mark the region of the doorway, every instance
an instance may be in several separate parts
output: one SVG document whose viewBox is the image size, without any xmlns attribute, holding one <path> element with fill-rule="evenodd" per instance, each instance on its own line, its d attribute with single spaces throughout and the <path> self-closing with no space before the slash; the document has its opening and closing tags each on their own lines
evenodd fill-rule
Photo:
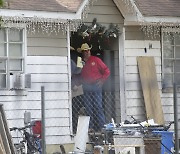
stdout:
<svg viewBox="0 0 180 154">
<path fill-rule="evenodd" d="M 116 43 L 117 46 L 118 42 L 118 39 L 111 39 L 110 42 L 106 42 L 107 44 L 110 43 L 110 45 L 107 49 L 99 40 L 99 36 L 95 35 L 87 37 L 83 37 L 77 32 L 73 32 L 71 35 L 70 44 L 71 42 L 71 49 L 72 49 L 70 53 L 71 57 L 71 61 L 72 59 L 77 65 L 77 60 L 78 56 L 82 58 L 81 52 L 80 54 L 77 49 L 80 48 L 83 43 L 87 43 L 92 47 L 91 52 L 92 55 L 98 57 L 107 65 L 110 70 L 110 75 L 108 79 L 103 86 L 103 108 L 105 116 L 105 119 L 106 123 L 110 123 L 113 117 L 114 120 L 116 116 L 114 110 L 115 112 L 115 80 L 116 82 L 115 75 L 115 62 L 114 60 L 116 55 L 115 54 L 115 50 L 114 52 L 113 48 Z M 75 133 L 77 125 L 78 120 L 78 116 L 81 115 L 86 114 L 85 107 L 84 109 L 83 95 L 78 95 L 80 96 L 73 97 L 72 100 L 72 116 L 73 128 L 73 132 Z"/>
</svg>

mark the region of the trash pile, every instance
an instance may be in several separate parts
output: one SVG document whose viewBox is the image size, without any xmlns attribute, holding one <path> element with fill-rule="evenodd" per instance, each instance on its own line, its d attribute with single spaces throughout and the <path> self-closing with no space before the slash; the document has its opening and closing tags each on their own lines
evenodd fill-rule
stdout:
<svg viewBox="0 0 180 154">
<path fill-rule="evenodd" d="M 105 131 L 113 131 L 113 134 L 122 135 L 133 135 L 137 136 L 142 135 L 146 137 L 154 135 L 156 135 L 152 132 L 157 131 L 167 131 L 174 122 L 170 122 L 167 126 L 156 124 L 153 119 L 151 119 L 146 121 L 140 122 L 137 120 L 132 116 L 130 117 L 134 120 L 131 122 L 127 120 L 119 124 L 116 124 L 112 118 L 112 122 L 105 125 Z"/>
<path fill-rule="evenodd" d="M 134 120 L 131 122 L 127 120 L 119 124 L 116 124 L 113 119 L 111 123 L 106 124 L 104 129 L 106 133 L 106 140 L 105 138 L 106 144 L 115 144 L 111 142 L 106 142 L 109 141 L 113 141 L 108 138 L 112 137 L 113 138 L 119 136 L 120 138 L 129 137 L 141 137 L 144 139 L 149 139 L 147 140 L 154 138 L 159 138 L 160 140 L 161 149 L 161 153 L 166 152 L 169 154 L 170 152 L 171 154 L 174 149 L 173 132 L 168 131 L 171 126 L 174 122 L 174 121 L 171 122 L 167 125 L 166 126 L 155 123 L 153 119 L 141 122 L 137 121 L 133 116 L 130 117 Z M 133 139 L 135 138 L 131 138 Z"/>
</svg>

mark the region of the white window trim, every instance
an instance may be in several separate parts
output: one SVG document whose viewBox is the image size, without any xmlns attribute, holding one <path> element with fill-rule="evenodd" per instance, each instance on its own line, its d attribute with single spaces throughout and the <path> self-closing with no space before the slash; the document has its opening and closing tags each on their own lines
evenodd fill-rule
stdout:
<svg viewBox="0 0 180 154">
<path fill-rule="evenodd" d="M 161 47 L 162 53 L 161 51 L 162 55 L 162 58 L 161 56 L 162 59 L 161 58 L 162 61 L 162 82 L 161 80 L 162 84 L 162 91 L 166 93 L 166 92 L 169 93 L 169 92 L 172 93 L 173 91 L 173 85 L 172 83 L 172 87 L 163 87 L 164 77 L 164 69 L 165 71 L 164 66 L 164 55 L 163 40 L 163 33 L 165 32 L 169 33 L 167 32 L 172 33 L 179 33 L 180 36 L 180 30 L 177 28 L 167 27 L 169 28 L 162 28 L 161 31 L 161 35 L 162 33 L 161 38 Z M 177 88 L 177 91 L 180 92 L 180 88 Z"/>
<path fill-rule="evenodd" d="M 9 24 L 5 25 L 1 28 L 12 28 L 23 29 L 23 38 L 22 42 L 23 40 L 22 47 L 22 56 L 23 62 L 22 69 L 22 71 L 23 69 L 22 74 L 26 74 L 27 60 L 26 61 L 27 57 L 27 34 L 26 25 L 24 24 Z M 1 93 L 3 91 L 12 90 L 10 88 L 10 75 L 9 66 L 8 66 L 9 64 L 6 65 L 7 69 L 6 67 L 7 71 L 7 78 L 6 83 L 7 81 L 6 86 L 7 84 L 6 88 L 0 88 Z M 9 55 L 7 55 L 7 60 L 9 59 Z M 7 45 L 7 49 L 8 51 L 8 47 Z M 9 93 L 7 94 L 8 96 L 9 94 Z M 23 88 L 22 90 L 24 90 Z M 10 92 L 12 91 L 8 91 Z M 6 93 L 4 94 L 6 95 Z"/>
</svg>

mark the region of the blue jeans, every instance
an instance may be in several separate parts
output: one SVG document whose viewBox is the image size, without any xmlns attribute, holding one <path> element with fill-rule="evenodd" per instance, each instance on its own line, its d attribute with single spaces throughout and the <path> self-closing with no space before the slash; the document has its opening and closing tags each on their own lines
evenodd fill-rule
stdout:
<svg viewBox="0 0 180 154">
<path fill-rule="evenodd" d="M 87 115 L 91 116 L 90 117 L 90 126 L 88 127 L 92 128 L 97 131 L 101 130 L 102 127 L 103 129 L 105 122 L 105 117 L 102 102 L 102 87 L 99 87 L 95 84 L 83 84 L 84 95 L 83 98 L 83 103 L 86 110 Z"/>
</svg>

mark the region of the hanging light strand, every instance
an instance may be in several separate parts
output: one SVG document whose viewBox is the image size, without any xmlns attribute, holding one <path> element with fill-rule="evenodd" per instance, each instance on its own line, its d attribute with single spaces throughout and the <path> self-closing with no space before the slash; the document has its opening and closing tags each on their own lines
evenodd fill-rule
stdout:
<svg viewBox="0 0 180 154">
<path fill-rule="evenodd" d="M 96 0 L 89 0 L 87 4 L 85 6 L 82 12 L 81 19 L 77 19 L 71 20 L 67 19 L 63 19 L 41 18 L 36 16 L 32 17 L 25 17 L 15 16 L 11 17 L 3 16 L 1 18 L 1 24 L 2 28 L 4 26 L 14 27 L 15 26 L 21 28 L 23 24 L 24 26 L 25 24 L 28 33 L 33 33 L 31 34 L 40 33 L 47 34 L 56 33 L 56 34 L 62 31 L 65 34 L 67 30 L 67 27 L 70 27 L 70 31 L 77 31 L 80 26 L 82 25 L 83 21 L 83 19 L 87 18 L 87 16 L 90 10 L 90 5 L 91 7 Z"/>
</svg>

